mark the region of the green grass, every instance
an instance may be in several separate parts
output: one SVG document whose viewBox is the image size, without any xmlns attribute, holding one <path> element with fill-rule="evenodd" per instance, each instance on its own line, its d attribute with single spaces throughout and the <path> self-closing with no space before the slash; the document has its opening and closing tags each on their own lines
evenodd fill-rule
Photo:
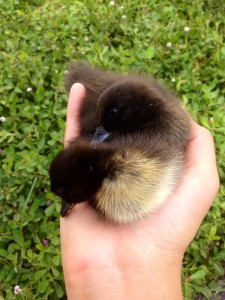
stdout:
<svg viewBox="0 0 225 300">
<path fill-rule="evenodd" d="M 67 98 L 62 85 L 62 78 L 68 62 L 73 59 L 84 59 L 96 66 L 124 72 L 132 70 L 155 75 L 158 79 L 162 79 L 170 88 L 176 92 L 196 120 L 211 131 L 215 139 L 219 172 L 221 180 L 220 192 L 197 234 L 195 239 L 188 249 L 183 263 L 183 289 L 185 299 L 221 299 L 216 297 L 224 288 L 225 246 L 225 87 L 225 23 L 224 19 L 225 5 L 223 0 L 214 1 L 142 0 L 115 1 L 115 5 L 110 5 L 110 1 L 96 0 L 76 1 L 34 1 L 0 0 L 0 67 L 0 115 L 6 118 L 5 122 L 0 123 L 0 220 L 0 299 L 66 299 L 60 257 L 59 230 L 59 201 L 49 191 L 48 166 L 55 155 L 63 146 L 63 139 Z M 18 284 L 23 291 L 18 295 L 14 294 L 14 288 Z M 185 26 L 189 27 L 191 31 L 184 31 Z M 168 42 L 172 43 L 170 48 L 166 46 Z M 48 240 L 48 245 L 44 244 L 43 240 Z"/>
</svg>

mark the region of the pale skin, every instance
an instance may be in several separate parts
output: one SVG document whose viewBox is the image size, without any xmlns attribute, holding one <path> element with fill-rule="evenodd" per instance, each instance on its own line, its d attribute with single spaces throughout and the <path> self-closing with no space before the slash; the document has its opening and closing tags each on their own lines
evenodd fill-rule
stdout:
<svg viewBox="0 0 225 300">
<path fill-rule="evenodd" d="M 192 130 L 186 152 L 185 172 L 182 179 L 174 193 L 158 211 L 133 224 L 119 225 L 109 223 L 102 217 L 86 202 L 75 206 L 66 218 L 61 219 L 60 228 L 63 269 L 68 300 L 115 300 L 135 300 L 140 299 L 145 300 L 167 300 L 182 299 L 181 282 L 181 271 L 184 252 L 193 239 L 202 221 L 209 209 L 219 189 L 219 179 L 216 165 L 214 144 L 213 139 L 209 131 L 193 122 Z M 65 139 L 65 148 L 68 144 L 67 141 L 80 134 L 80 129 L 78 121 L 79 108 L 85 95 L 85 88 L 78 83 L 72 86 L 68 103 Z"/>
</svg>

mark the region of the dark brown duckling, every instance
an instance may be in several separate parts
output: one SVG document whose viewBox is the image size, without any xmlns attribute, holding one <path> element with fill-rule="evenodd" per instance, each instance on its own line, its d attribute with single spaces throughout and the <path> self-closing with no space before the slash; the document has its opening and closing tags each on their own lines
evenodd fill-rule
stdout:
<svg viewBox="0 0 225 300">
<path fill-rule="evenodd" d="M 104 86 L 104 72 L 96 70 L 85 64 L 82 74 L 82 79 L 76 72 L 73 65 L 70 75 L 70 84 L 80 81 L 87 88 L 87 95 L 80 116 L 82 127 L 82 135 L 85 139 L 77 139 L 71 143 L 69 147 L 61 152 L 53 161 L 50 168 L 51 190 L 63 199 L 62 204 L 61 216 L 66 216 L 69 211 L 75 204 L 87 200 L 99 212 L 109 220 L 118 223 L 126 223 L 135 221 L 158 208 L 168 197 L 172 193 L 182 174 L 184 159 L 184 149 L 188 139 L 190 128 L 190 117 L 177 100 L 164 88 L 155 81 L 147 78 L 134 76 L 118 76 L 107 73 Z M 92 108 L 91 116 L 85 112 L 87 107 L 90 103 L 94 104 Z M 93 82 L 91 87 L 91 74 L 95 74 Z M 101 82 L 95 91 L 95 86 L 99 84 L 100 76 Z M 85 83 L 85 71 L 88 79 Z"/>
</svg>

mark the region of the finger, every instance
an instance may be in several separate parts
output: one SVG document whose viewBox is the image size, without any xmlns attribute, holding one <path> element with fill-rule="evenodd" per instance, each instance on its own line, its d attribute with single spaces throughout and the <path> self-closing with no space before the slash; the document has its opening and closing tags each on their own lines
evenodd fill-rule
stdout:
<svg viewBox="0 0 225 300">
<path fill-rule="evenodd" d="M 215 151 L 213 139 L 208 130 L 196 124 L 193 124 L 191 138 L 188 144 L 186 152 L 186 162 L 184 175 L 179 185 L 176 190 L 174 195 L 172 195 L 169 207 L 168 206 L 170 216 L 179 224 L 181 228 L 188 228 L 185 226 L 193 227 L 193 231 L 197 230 L 198 227 L 208 211 L 219 189 L 219 180 L 216 162 Z"/>
<path fill-rule="evenodd" d="M 83 102 L 85 95 L 85 89 L 83 85 L 79 83 L 75 83 L 71 88 L 69 98 L 67 109 L 66 125 L 65 138 L 65 143 L 64 141 L 65 147 L 66 147 L 71 139 L 77 136 L 79 136 L 80 132 L 79 118 L 78 118 L 82 102 Z"/>
<path fill-rule="evenodd" d="M 196 124 L 195 124 L 193 128 L 193 138 L 189 142 L 187 151 L 186 156 L 186 173 L 189 178 L 193 180 L 194 177 L 200 184 L 198 188 L 201 188 L 203 195 L 205 190 L 208 194 L 203 196 L 206 199 L 211 197 L 217 193 L 219 185 L 219 180 L 217 168 L 215 150 L 213 138 L 208 130 Z M 206 200 L 205 202 L 206 206 L 207 204 Z"/>
</svg>

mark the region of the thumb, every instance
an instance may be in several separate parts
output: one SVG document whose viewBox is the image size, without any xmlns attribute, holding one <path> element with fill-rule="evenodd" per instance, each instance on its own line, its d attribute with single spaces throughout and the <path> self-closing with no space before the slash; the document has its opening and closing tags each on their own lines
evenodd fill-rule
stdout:
<svg viewBox="0 0 225 300">
<path fill-rule="evenodd" d="M 71 88 L 69 96 L 69 99 L 67 108 L 66 125 L 65 137 L 65 141 L 64 143 L 65 147 L 68 146 L 68 142 L 73 138 L 79 136 L 80 132 L 79 118 L 79 114 L 81 106 L 86 94 L 85 89 L 83 85 L 79 83 L 75 83 Z"/>
</svg>

